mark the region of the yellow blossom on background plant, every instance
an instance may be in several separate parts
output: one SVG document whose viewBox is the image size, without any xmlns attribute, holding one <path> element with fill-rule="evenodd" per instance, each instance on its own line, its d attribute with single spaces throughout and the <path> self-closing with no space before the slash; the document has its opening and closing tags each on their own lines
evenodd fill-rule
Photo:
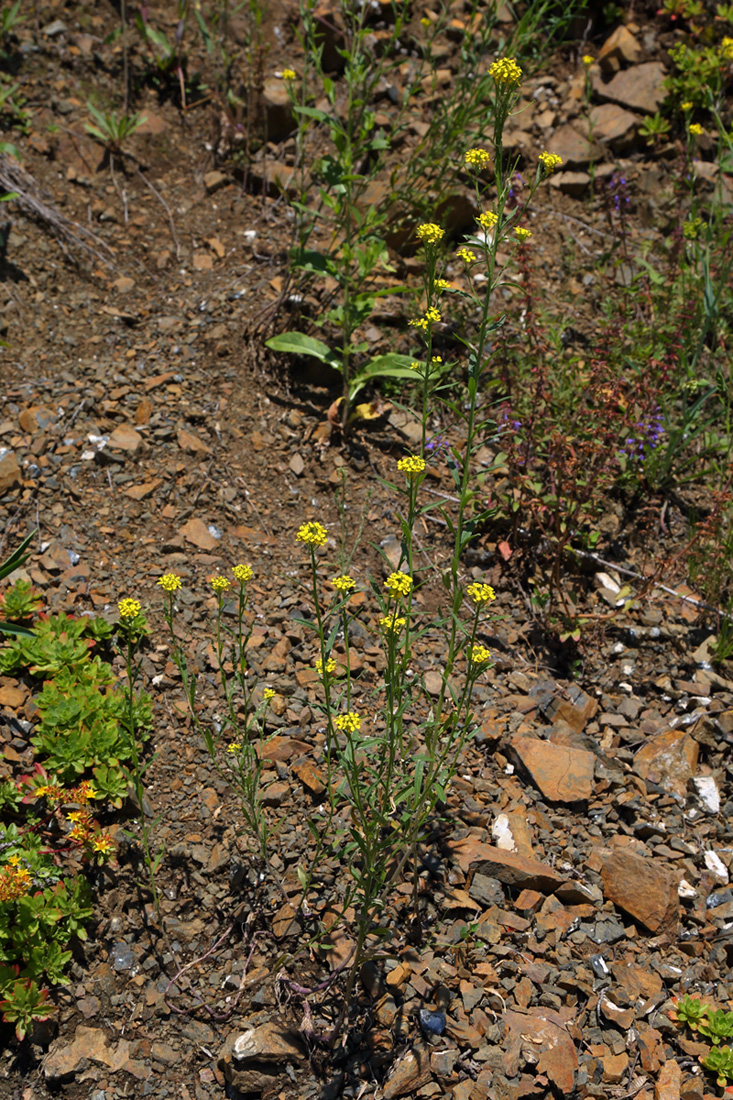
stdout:
<svg viewBox="0 0 733 1100">
<path fill-rule="evenodd" d="M 494 228 L 498 222 L 498 217 L 492 210 L 478 215 L 477 220 L 479 224 L 484 230 L 488 231 Z"/>
<path fill-rule="evenodd" d="M 337 729 L 346 732 L 358 732 L 361 727 L 361 716 L 356 712 L 350 711 L 335 718 L 334 723 Z"/>
<path fill-rule="evenodd" d="M 558 155 L 545 151 L 540 153 L 538 159 L 544 171 L 549 174 L 562 165 L 562 158 Z"/>
<path fill-rule="evenodd" d="M 141 605 L 139 601 L 129 598 L 124 598 L 118 602 L 118 609 L 121 620 L 131 620 L 137 617 L 141 610 Z"/>
<path fill-rule="evenodd" d="M 442 290 L 450 289 L 451 283 L 444 279 L 440 278 L 435 280 L 435 288 Z"/>
<path fill-rule="evenodd" d="M 719 54 L 722 59 L 729 61 L 733 61 L 733 37 L 725 36 L 721 41 L 719 48 Z"/>
<path fill-rule="evenodd" d="M 702 125 L 698 123 L 693 123 L 689 125 L 689 133 L 693 135 L 698 136 L 702 135 L 704 131 Z"/>
<path fill-rule="evenodd" d="M 595 58 L 591 55 L 583 55 L 582 60 L 583 64 L 587 67 L 590 67 L 594 62 Z"/>
<path fill-rule="evenodd" d="M 431 363 L 436 364 L 440 364 L 443 362 L 442 357 L 438 355 L 435 355 L 431 357 Z"/>
<path fill-rule="evenodd" d="M 416 234 L 419 240 L 426 244 L 435 245 L 444 237 L 444 231 L 441 227 L 434 223 L 425 223 L 418 226 L 416 230 Z"/>
<path fill-rule="evenodd" d="M 328 675 L 332 675 L 336 673 L 337 669 L 336 661 L 332 658 L 328 658 L 325 663 L 319 657 L 315 662 L 315 667 L 317 672 L 320 676 L 324 676 L 324 670 Z"/>
<path fill-rule="evenodd" d="M 410 369 L 414 371 L 422 370 L 423 365 L 418 361 L 412 361 L 410 364 Z"/>
<path fill-rule="evenodd" d="M 486 583 L 474 582 L 467 587 L 467 594 L 473 601 L 477 605 L 482 605 L 496 599 L 494 588 Z"/>
<path fill-rule="evenodd" d="M 699 231 L 703 223 L 700 217 L 688 219 L 683 225 L 683 235 L 685 239 L 693 240 L 698 239 Z"/>
<path fill-rule="evenodd" d="M 400 633 L 407 623 L 404 617 L 393 615 L 380 617 L 379 622 L 380 627 L 388 634 L 396 634 Z"/>
<path fill-rule="evenodd" d="M 273 699 L 276 695 L 276 691 L 270 688 L 265 688 L 263 692 L 263 698 L 265 701 L 269 701 Z"/>
<path fill-rule="evenodd" d="M 285 81 L 291 81 L 296 79 L 296 74 L 294 70 L 290 69 L 284 69 L 281 73 L 281 78 Z"/>
<path fill-rule="evenodd" d="M 476 643 L 472 646 L 471 653 L 471 660 L 477 664 L 483 663 L 489 661 L 491 657 L 490 651 L 482 645 Z"/>
<path fill-rule="evenodd" d="M 180 576 L 174 573 L 168 573 L 163 575 L 162 575 L 156 583 L 166 592 L 172 593 L 180 589 L 182 584 Z"/>
<path fill-rule="evenodd" d="M 337 591 L 344 593 L 351 591 L 356 587 L 356 582 L 348 575 L 340 575 L 333 578 L 330 583 Z"/>
<path fill-rule="evenodd" d="M 323 525 L 316 521 L 311 521 L 301 525 L 296 536 L 296 540 L 310 547 L 321 547 L 325 545 L 327 541 L 327 532 Z"/>
<path fill-rule="evenodd" d="M 99 833 L 91 840 L 91 846 L 94 851 L 102 855 L 109 855 L 115 848 L 115 842 L 109 835 Z"/>
<path fill-rule="evenodd" d="M 233 742 L 228 745 L 226 750 L 228 754 L 234 755 L 241 750 L 242 745 L 238 742 Z"/>
<path fill-rule="evenodd" d="M 392 572 L 384 583 L 391 597 L 395 599 L 408 596 L 411 591 L 413 584 L 412 578 L 407 574 L 400 572 Z"/>
<path fill-rule="evenodd" d="M 407 323 L 411 326 L 421 328 L 425 331 L 430 324 L 441 322 L 441 313 L 434 307 L 429 307 L 421 318 L 415 320 L 411 320 Z"/>
<path fill-rule="evenodd" d="M 473 251 L 465 247 L 460 247 L 456 253 L 457 257 L 463 260 L 467 263 L 472 263 L 476 261 L 477 257 Z"/>
<path fill-rule="evenodd" d="M 233 576 L 240 584 L 244 584 L 253 579 L 254 574 L 252 569 L 249 565 L 243 564 L 237 564 L 232 569 Z"/>
<path fill-rule="evenodd" d="M 420 19 L 420 22 L 423 27 L 428 28 L 431 26 L 431 21 L 428 17 L 424 17 Z"/>
<path fill-rule="evenodd" d="M 490 162 L 490 155 L 486 150 L 479 148 L 471 148 L 465 152 L 465 161 L 468 166 L 481 170 L 487 167 Z"/>
<path fill-rule="evenodd" d="M 230 587 L 230 582 L 226 577 L 220 576 L 214 576 L 209 578 L 209 582 L 215 593 L 220 594 Z"/>
<path fill-rule="evenodd" d="M 527 240 L 532 236 L 532 232 L 528 229 L 522 227 L 516 226 L 514 232 L 521 243 Z"/>
<path fill-rule="evenodd" d="M 411 478 L 417 476 L 425 470 L 426 462 L 419 456 L 410 455 L 400 459 L 397 464 L 398 470 Z"/>
<path fill-rule="evenodd" d="M 691 111 L 695 105 L 690 101 L 683 101 L 680 106 L 682 111 L 685 112 Z"/>
<path fill-rule="evenodd" d="M 510 87 L 518 85 L 522 76 L 522 71 L 514 58 L 503 58 L 495 61 L 489 68 L 489 75 L 492 76 L 496 83 L 506 87 Z"/>
</svg>

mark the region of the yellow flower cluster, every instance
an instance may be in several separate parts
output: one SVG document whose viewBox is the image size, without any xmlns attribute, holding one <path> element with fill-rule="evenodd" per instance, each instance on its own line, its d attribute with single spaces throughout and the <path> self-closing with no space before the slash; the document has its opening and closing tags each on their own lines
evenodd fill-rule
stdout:
<svg viewBox="0 0 733 1100">
<path fill-rule="evenodd" d="M 489 661 L 491 657 L 490 651 L 482 645 L 476 643 L 472 646 L 471 653 L 471 659 L 474 663 L 479 664 Z"/>
<path fill-rule="evenodd" d="M 411 455 L 403 458 L 398 461 L 397 466 L 399 471 L 404 473 L 409 478 L 414 478 L 424 471 L 426 466 L 425 460 L 418 456 Z"/>
<path fill-rule="evenodd" d="M 685 239 L 694 240 L 698 238 L 699 232 L 702 225 L 702 219 L 698 217 L 689 219 L 683 224 L 683 235 Z"/>
<path fill-rule="evenodd" d="M 230 581 L 225 577 L 219 575 L 217 576 L 213 576 L 209 578 L 209 582 L 212 588 L 217 595 L 222 593 L 230 587 Z"/>
<path fill-rule="evenodd" d="M 467 593 L 476 605 L 482 605 L 496 599 L 494 588 L 486 583 L 474 582 L 467 587 Z"/>
<path fill-rule="evenodd" d="M 321 547 L 325 545 L 327 541 L 327 533 L 325 528 L 319 522 L 311 521 L 300 526 L 296 537 L 297 541 L 301 542 L 310 547 Z"/>
<path fill-rule="evenodd" d="M 182 584 L 180 576 L 174 573 L 168 573 L 161 576 L 157 582 L 157 583 L 165 592 L 172 593 L 180 589 Z"/>
<path fill-rule="evenodd" d="M 532 232 L 528 229 L 521 227 L 517 226 L 515 229 L 515 233 L 520 242 L 523 242 L 527 240 L 532 236 Z"/>
<path fill-rule="evenodd" d="M 495 61 L 489 68 L 489 75 L 492 76 L 496 83 L 508 87 L 519 85 L 522 75 L 522 71 L 515 59 L 509 58 L 503 58 Z"/>
<path fill-rule="evenodd" d="M 416 230 L 416 234 L 419 240 L 426 244 L 435 245 L 444 237 L 444 231 L 441 227 L 434 223 L 425 223 L 418 226 Z"/>
<path fill-rule="evenodd" d="M 341 716 L 336 717 L 334 723 L 337 729 L 346 732 L 358 732 L 361 727 L 361 716 L 356 712 L 350 711 Z"/>
<path fill-rule="evenodd" d="M 228 745 L 226 750 L 228 754 L 234 755 L 241 750 L 241 743 L 237 742 L 233 742 Z"/>
<path fill-rule="evenodd" d="M 486 150 L 479 148 L 471 148 L 465 152 L 465 161 L 468 166 L 481 170 L 487 167 L 490 162 L 490 155 Z"/>
<path fill-rule="evenodd" d="M 443 362 L 442 357 L 438 355 L 435 355 L 431 357 L 431 363 L 436 364 L 440 364 Z"/>
<path fill-rule="evenodd" d="M 296 79 L 296 74 L 294 70 L 290 69 L 284 69 L 281 74 L 281 78 L 286 81 L 291 81 Z"/>
<path fill-rule="evenodd" d="M 434 307 L 429 307 L 423 317 L 407 322 L 411 326 L 421 328 L 425 331 L 430 324 L 441 322 L 441 313 Z"/>
<path fill-rule="evenodd" d="M 391 597 L 396 599 L 407 596 L 411 592 L 413 584 L 412 578 L 407 574 L 400 572 L 392 572 L 384 583 Z"/>
<path fill-rule="evenodd" d="M 473 251 L 465 247 L 462 247 L 457 250 L 456 256 L 468 263 L 472 263 L 476 261 L 477 257 Z"/>
<path fill-rule="evenodd" d="M 406 618 L 393 615 L 391 616 L 384 616 L 379 619 L 379 626 L 388 634 L 399 634 L 406 624 Z"/>
<path fill-rule="evenodd" d="M 92 837 L 91 842 L 91 847 L 93 851 L 105 856 L 110 855 L 115 849 L 115 842 L 109 834 L 99 832 Z"/>
<path fill-rule="evenodd" d="M 442 290 L 450 289 L 451 283 L 444 279 L 440 278 L 435 280 L 435 288 Z"/>
<path fill-rule="evenodd" d="M 689 133 L 693 135 L 698 136 L 702 135 L 704 131 L 702 125 L 698 123 L 692 123 L 689 127 Z"/>
<path fill-rule="evenodd" d="M 593 64 L 595 59 L 592 55 L 583 55 L 582 60 L 583 64 L 587 67 L 589 67 Z"/>
<path fill-rule="evenodd" d="M 694 105 L 691 101 L 685 101 L 680 104 L 682 112 L 688 112 L 693 109 Z"/>
<path fill-rule="evenodd" d="M 20 861 L 19 856 L 11 856 L 6 866 L 0 870 L 0 902 L 16 900 L 26 894 L 32 882 L 32 875 L 28 869 L 19 865 Z"/>
<path fill-rule="evenodd" d="M 324 664 L 321 658 L 315 660 L 316 671 L 320 676 L 324 676 L 324 672 L 330 676 L 335 674 L 337 670 L 336 661 L 332 658 L 328 658 Z"/>
<path fill-rule="evenodd" d="M 545 151 L 540 153 L 538 159 L 544 171 L 549 174 L 562 165 L 562 159 L 559 155 Z"/>
<path fill-rule="evenodd" d="M 485 212 L 478 215 L 477 220 L 480 226 L 487 231 L 492 229 L 498 224 L 498 217 L 494 212 L 488 211 L 490 212 Z"/>
<path fill-rule="evenodd" d="M 254 574 L 252 569 L 249 565 L 243 564 L 237 564 L 232 569 L 233 575 L 238 582 L 243 585 L 253 579 Z"/>
<path fill-rule="evenodd" d="M 330 583 L 337 591 L 344 593 L 351 591 L 356 587 L 356 582 L 348 575 L 340 575 L 332 579 Z"/>
<path fill-rule="evenodd" d="M 141 603 L 135 599 L 125 598 L 118 602 L 118 609 L 121 620 L 131 620 L 137 617 L 141 610 Z"/>
<path fill-rule="evenodd" d="M 270 688 L 265 688 L 263 692 L 263 698 L 265 701 L 269 701 L 273 699 L 276 695 L 276 691 Z"/>
<path fill-rule="evenodd" d="M 422 370 L 423 365 L 418 361 L 412 361 L 410 364 L 410 369 L 416 371 Z"/>
<path fill-rule="evenodd" d="M 733 61 L 733 38 L 726 36 L 721 41 L 719 48 L 719 54 L 722 59 L 729 61 Z"/>
</svg>

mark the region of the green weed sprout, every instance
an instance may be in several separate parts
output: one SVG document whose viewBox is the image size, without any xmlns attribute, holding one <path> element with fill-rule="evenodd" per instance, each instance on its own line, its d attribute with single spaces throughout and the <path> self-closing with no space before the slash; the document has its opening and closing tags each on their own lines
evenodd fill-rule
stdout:
<svg viewBox="0 0 733 1100">
<path fill-rule="evenodd" d="M 147 119 L 138 112 L 132 115 L 126 113 L 120 114 L 110 111 L 101 111 L 88 101 L 87 109 L 93 121 L 85 124 L 85 131 L 104 146 L 108 154 L 124 155 L 122 147 L 126 140 L 133 135 Z"/>
<path fill-rule="evenodd" d="M 153 758 L 144 763 L 141 759 L 138 744 L 138 727 L 135 688 L 141 665 L 135 659 L 137 649 L 142 638 L 150 632 L 139 601 L 131 598 L 123 598 L 118 603 L 119 619 L 118 632 L 124 644 L 124 657 L 127 675 L 127 682 L 123 690 L 125 702 L 125 721 L 131 767 L 127 770 L 135 795 L 137 805 L 144 862 L 148 872 L 149 883 L 156 915 L 160 921 L 160 898 L 156 882 L 156 875 L 164 856 L 163 844 L 154 856 L 151 847 L 151 834 L 157 820 L 150 821 L 146 808 L 145 788 L 143 782 L 143 777 Z M 133 833 L 130 839 L 137 839 Z"/>
<path fill-rule="evenodd" d="M 0 563 L 0 580 L 9 576 L 23 565 L 30 556 L 28 549 L 35 535 L 35 530 L 25 538 L 17 549 L 6 558 L 4 562 Z M 0 634 L 10 634 L 32 636 L 32 631 L 21 624 L 4 619 L 0 619 Z M 4 606 L 6 615 L 8 614 L 7 597 L 6 593 Z M 19 614 L 19 619 L 25 616 Z"/>
</svg>

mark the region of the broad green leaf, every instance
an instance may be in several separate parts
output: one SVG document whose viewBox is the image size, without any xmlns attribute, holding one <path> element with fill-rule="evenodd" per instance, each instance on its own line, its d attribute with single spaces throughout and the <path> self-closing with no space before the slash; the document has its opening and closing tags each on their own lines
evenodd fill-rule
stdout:
<svg viewBox="0 0 733 1100">
<path fill-rule="evenodd" d="M 323 342 L 317 339 L 295 331 L 291 331 L 269 338 L 266 342 L 266 346 L 271 350 L 298 355 L 306 355 L 317 359 L 330 365 L 336 369 L 341 371 L 341 361 L 337 353 L 333 351 Z"/>
</svg>

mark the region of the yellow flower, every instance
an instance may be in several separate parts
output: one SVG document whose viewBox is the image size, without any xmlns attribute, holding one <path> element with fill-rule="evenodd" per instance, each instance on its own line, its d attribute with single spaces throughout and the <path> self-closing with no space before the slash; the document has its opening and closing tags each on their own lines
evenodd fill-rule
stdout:
<svg viewBox="0 0 733 1100">
<path fill-rule="evenodd" d="M 74 825 L 68 836 L 74 840 L 79 841 L 85 840 L 88 837 L 89 831 L 86 823 L 79 823 Z"/>
<path fill-rule="evenodd" d="M 480 644 L 474 644 L 472 647 L 470 656 L 472 661 L 477 664 L 483 663 L 489 661 L 491 657 L 490 651 Z"/>
<path fill-rule="evenodd" d="M 80 811 L 73 811 L 69 812 L 67 816 L 68 820 L 75 824 L 81 821 L 85 815 Z"/>
<path fill-rule="evenodd" d="M 263 692 L 263 699 L 268 702 L 276 696 L 276 691 L 270 688 L 265 688 Z"/>
<path fill-rule="evenodd" d="M 693 110 L 694 104 L 690 101 L 685 101 L 680 104 L 682 112 L 687 112 Z"/>
<path fill-rule="evenodd" d="M 426 244 L 431 245 L 437 244 L 444 237 L 444 230 L 436 224 L 432 223 L 425 223 L 418 226 L 416 230 L 416 234 L 419 240 Z"/>
<path fill-rule="evenodd" d="M 230 587 L 230 582 L 226 577 L 220 576 L 214 576 L 209 578 L 209 583 L 216 594 L 220 594 Z"/>
<path fill-rule="evenodd" d="M 141 603 L 135 599 L 125 598 L 118 602 L 118 609 L 121 620 L 131 620 L 137 617 L 141 610 Z"/>
<path fill-rule="evenodd" d="M 311 521 L 301 525 L 296 536 L 296 540 L 314 548 L 324 546 L 327 541 L 327 531 L 319 522 Z"/>
<path fill-rule="evenodd" d="M 493 77 L 494 81 L 498 84 L 508 87 L 516 86 L 520 82 L 522 75 L 522 71 L 515 59 L 509 58 L 503 58 L 495 61 L 489 68 L 489 75 Z"/>
<path fill-rule="evenodd" d="M 733 61 L 733 38 L 726 36 L 721 41 L 719 48 L 719 53 L 721 58 L 728 61 Z"/>
<path fill-rule="evenodd" d="M 589 67 L 593 64 L 595 59 L 592 55 L 583 55 L 582 60 L 583 64 L 587 67 Z"/>
<path fill-rule="evenodd" d="M 15 867 L 19 865 L 21 861 L 20 856 L 15 854 L 10 856 L 7 861 L 7 865 Z"/>
<path fill-rule="evenodd" d="M 538 159 L 544 171 L 549 174 L 550 173 L 562 165 L 562 159 L 559 155 L 545 151 L 540 153 Z"/>
<path fill-rule="evenodd" d="M 386 634 L 397 634 L 406 626 L 406 618 L 393 615 L 391 616 L 384 616 L 379 619 L 379 624 Z"/>
<path fill-rule="evenodd" d="M 296 79 L 296 74 L 294 70 L 290 69 L 284 69 L 281 73 L 281 78 L 285 81 L 291 81 Z"/>
<path fill-rule="evenodd" d="M 99 798 L 99 794 L 93 786 L 90 781 L 86 780 L 79 785 L 76 792 L 76 796 L 79 801 L 87 801 Z"/>
<path fill-rule="evenodd" d="M 487 584 L 478 582 L 474 582 L 467 587 L 467 593 L 476 605 L 482 605 L 491 601 L 495 600 L 496 596 L 493 587 Z"/>
<path fill-rule="evenodd" d="M 457 250 L 456 254 L 458 258 L 463 259 L 467 263 L 472 263 L 476 261 L 477 257 L 473 251 L 465 247 L 462 247 Z"/>
<path fill-rule="evenodd" d="M 527 240 L 531 237 L 532 233 L 529 229 L 522 227 L 516 226 L 514 232 L 521 243 Z"/>
<path fill-rule="evenodd" d="M 228 745 L 226 750 L 228 754 L 234 755 L 241 750 L 242 745 L 238 742 L 233 742 Z"/>
<path fill-rule="evenodd" d="M 490 156 L 488 152 L 480 148 L 471 148 L 465 152 L 465 161 L 468 166 L 481 170 L 487 167 L 490 161 Z"/>
<path fill-rule="evenodd" d="M 401 572 L 392 572 L 384 583 L 391 597 L 395 599 L 409 595 L 413 585 L 413 581 L 410 576 Z"/>
<path fill-rule="evenodd" d="M 420 18 L 420 22 L 423 27 L 429 28 L 431 25 L 431 20 L 426 17 Z"/>
<path fill-rule="evenodd" d="M 416 320 L 412 320 L 408 322 L 409 325 L 427 330 L 429 324 L 437 323 L 441 321 L 441 313 L 434 307 L 429 307 L 423 317 Z"/>
<path fill-rule="evenodd" d="M 683 224 L 683 235 L 685 239 L 694 240 L 698 238 L 700 228 L 702 225 L 702 219 L 698 217 L 689 219 Z"/>
<path fill-rule="evenodd" d="M 438 355 L 436 355 L 431 357 L 431 362 L 435 364 L 439 364 L 443 362 L 442 357 Z"/>
<path fill-rule="evenodd" d="M 157 583 L 165 592 L 173 593 L 181 588 L 181 577 L 174 573 L 168 573 L 161 576 L 157 582 Z"/>
<path fill-rule="evenodd" d="M 330 583 L 337 591 L 344 593 L 351 591 L 356 587 L 356 583 L 349 575 L 341 575 L 332 579 Z"/>
<path fill-rule="evenodd" d="M 320 676 L 324 676 L 324 672 L 330 676 L 336 674 L 337 666 L 335 660 L 332 658 L 328 658 L 324 664 L 321 658 L 315 660 L 316 671 Z"/>
<path fill-rule="evenodd" d="M 415 477 L 425 470 L 426 463 L 421 457 L 412 455 L 400 459 L 397 464 L 398 470 L 404 473 L 409 478 Z"/>
<path fill-rule="evenodd" d="M 46 785 L 42 785 L 34 789 L 34 793 L 36 797 L 44 797 L 47 793 L 50 788 Z"/>
<path fill-rule="evenodd" d="M 351 711 L 335 718 L 334 723 L 337 729 L 346 732 L 356 732 L 360 730 L 361 724 L 361 716 L 356 712 Z"/>
<path fill-rule="evenodd" d="M 423 364 L 417 361 L 412 361 L 410 364 L 410 369 L 415 371 L 419 371 L 423 368 Z"/>
<path fill-rule="evenodd" d="M 251 566 L 244 564 L 238 564 L 233 567 L 232 572 L 236 580 L 242 585 L 252 580 L 254 575 Z"/>
<path fill-rule="evenodd" d="M 485 230 L 490 230 L 494 228 L 498 222 L 498 216 L 493 212 L 489 211 L 489 212 L 482 213 L 478 216 L 477 220 L 480 226 Z"/>
<path fill-rule="evenodd" d="M 93 850 L 103 855 L 107 855 L 114 850 L 115 844 L 112 838 L 106 834 L 98 834 L 91 840 L 91 846 Z"/>
<path fill-rule="evenodd" d="M 451 284 L 448 280 L 442 279 L 436 279 L 434 284 L 437 289 L 443 290 L 450 289 Z"/>
<path fill-rule="evenodd" d="M 693 123 L 689 125 L 689 133 L 696 136 L 702 135 L 704 131 L 702 125 L 697 123 Z"/>
</svg>

